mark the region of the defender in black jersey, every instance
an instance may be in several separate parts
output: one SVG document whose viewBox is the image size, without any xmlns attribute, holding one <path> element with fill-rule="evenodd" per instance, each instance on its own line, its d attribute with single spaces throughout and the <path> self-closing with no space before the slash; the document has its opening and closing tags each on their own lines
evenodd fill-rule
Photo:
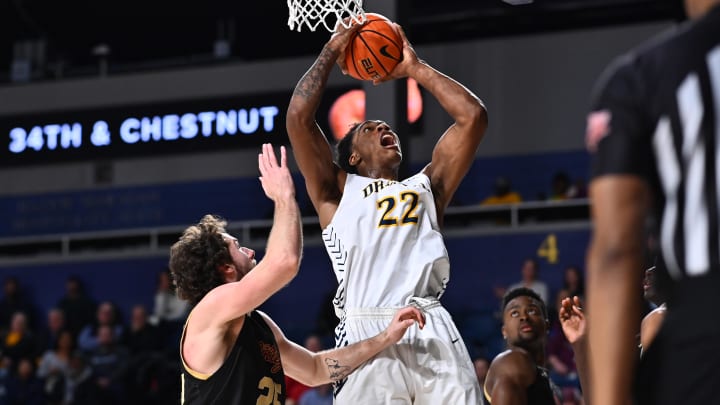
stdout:
<svg viewBox="0 0 720 405">
<path fill-rule="evenodd" d="M 502 332 L 508 348 L 493 359 L 489 368 L 483 389 L 486 403 L 493 405 L 516 404 L 541 405 L 556 405 L 560 400 L 559 389 L 552 383 L 545 368 L 546 360 L 545 350 L 549 324 L 545 304 L 537 293 L 527 288 L 521 287 L 508 291 L 503 299 L 503 321 Z M 584 350 L 578 350 L 584 336 L 584 317 L 579 308 L 579 299 L 574 296 L 574 301 L 568 298 L 563 303 L 560 320 L 564 331 L 573 348 L 577 348 L 578 356 L 584 355 Z M 582 368 L 585 363 L 579 363 L 577 367 Z"/>
<path fill-rule="evenodd" d="M 593 155 L 593 178 L 590 188 L 594 229 L 588 260 L 588 311 L 592 405 L 614 405 L 626 403 L 630 397 L 632 381 L 636 383 L 638 404 L 720 404 L 720 352 L 717 348 L 720 331 L 715 309 L 720 281 L 720 0 L 684 0 L 689 21 L 622 56 L 609 67 L 599 81 L 588 120 L 587 144 Z M 657 237 L 662 263 L 673 280 L 668 292 L 665 320 L 651 347 L 643 354 L 637 376 L 632 375 L 636 361 L 635 337 L 640 323 L 641 296 L 637 290 L 644 266 L 643 257 L 648 223 Z"/>
<path fill-rule="evenodd" d="M 237 239 L 225 232 L 226 222 L 209 214 L 197 224 L 189 227 L 171 248 L 170 269 L 180 295 L 194 306 L 187 319 L 182 335 L 180 355 L 183 364 L 181 404 L 258 405 L 279 405 L 285 402 L 284 372 L 304 384 L 314 386 L 341 380 L 361 364 L 399 340 L 408 328 L 416 322 L 423 328 L 425 320 L 419 309 L 412 307 L 399 309 L 386 329 L 376 336 L 345 347 L 315 354 L 286 339 L 277 325 L 266 315 L 254 309 L 296 276 L 300 262 L 302 245 L 300 217 L 293 182 L 286 163 L 286 150 L 282 146 L 280 165 L 270 144 L 265 144 L 259 158 L 260 180 L 265 194 L 275 202 L 274 222 L 268 239 L 265 258 L 256 265 L 254 250 L 239 245 Z"/>
<path fill-rule="evenodd" d="M 246 315 L 242 328 L 227 357 L 220 367 L 212 374 L 198 372 L 188 366 L 181 353 L 183 364 L 183 371 L 181 375 L 182 391 L 181 404 L 253 404 L 261 398 L 265 399 L 266 403 L 271 404 L 275 401 L 283 403 L 285 399 L 285 382 L 278 347 L 272 331 L 259 312 L 253 311 Z"/>
</svg>

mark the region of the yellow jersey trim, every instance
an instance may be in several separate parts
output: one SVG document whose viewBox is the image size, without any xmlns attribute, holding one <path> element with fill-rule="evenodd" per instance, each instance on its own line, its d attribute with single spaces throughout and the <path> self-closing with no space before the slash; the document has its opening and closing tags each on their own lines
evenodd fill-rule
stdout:
<svg viewBox="0 0 720 405">
<path fill-rule="evenodd" d="M 190 368 L 186 363 L 183 356 L 183 347 L 186 334 L 186 329 L 192 314 L 192 310 L 187 318 L 183 327 L 180 344 L 180 358 L 184 369 L 187 373 L 196 378 L 200 380 L 206 380 L 213 375 L 211 374 L 207 374 L 196 371 Z M 183 379 L 183 395 L 184 393 L 184 377 Z M 184 394 L 183 397 L 184 400 Z"/>
</svg>

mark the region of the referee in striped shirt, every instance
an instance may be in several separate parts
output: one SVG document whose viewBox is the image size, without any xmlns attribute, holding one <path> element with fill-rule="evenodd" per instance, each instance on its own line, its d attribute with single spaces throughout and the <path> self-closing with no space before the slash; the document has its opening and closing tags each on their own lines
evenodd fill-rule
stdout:
<svg viewBox="0 0 720 405">
<path fill-rule="evenodd" d="M 720 0 L 685 0 L 687 21 L 618 58 L 599 79 L 588 118 L 586 141 L 592 156 L 593 176 L 590 187 L 594 228 L 588 259 L 587 308 L 589 335 L 591 405 L 624 405 L 634 395 L 636 403 L 657 405 L 672 404 L 697 405 L 720 404 L 720 320 L 716 310 L 720 284 Z M 665 321 L 655 340 L 638 365 L 635 345 L 640 319 L 642 269 L 648 231 L 657 236 L 663 266 L 672 278 Z"/>
</svg>

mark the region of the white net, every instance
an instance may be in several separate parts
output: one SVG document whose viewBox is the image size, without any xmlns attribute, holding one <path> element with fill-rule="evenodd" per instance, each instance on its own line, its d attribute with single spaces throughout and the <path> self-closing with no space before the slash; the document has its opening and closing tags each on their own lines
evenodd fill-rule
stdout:
<svg viewBox="0 0 720 405">
<path fill-rule="evenodd" d="M 330 32 L 334 32 L 338 22 L 347 28 L 354 23 L 360 23 L 365 21 L 365 15 L 362 5 L 363 0 L 287 0 L 289 11 L 288 25 L 291 30 L 301 31 L 304 24 L 311 31 L 315 31 L 317 27 L 321 24 Z M 348 17 L 348 21 L 344 20 Z"/>
</svg>

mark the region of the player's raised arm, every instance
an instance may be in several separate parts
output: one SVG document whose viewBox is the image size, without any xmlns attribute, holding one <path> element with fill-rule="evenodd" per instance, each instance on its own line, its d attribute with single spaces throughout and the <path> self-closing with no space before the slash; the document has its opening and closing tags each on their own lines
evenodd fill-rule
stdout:
<svg viewBox="0 0 720 405">
<path fill-rule="evenodd" d="M 321 226 L 327 224 L 332 217 L 339 201 L 346 174 L 335 165 L 331 147 L 317 123 L 315 115 L 325 89 L 329 75 L 348 43 L 351 33 L 357 30 L 357 25 L 349 30 L 339 26 L 338 30 L 325 45 L 314 63 L 298 82 L 289 103 L 286 120 L 288 134 L 298 166 L 305 179 L 308 194 L 320 218 Z"/>
<path fill-rule="evenodd" d="M 588 365 L 587 324 L 579 296 L 572 297 L 564 298 L 561 302 L 561 306 L 558 314 L 562 329 L 564 334 L 571 345 L 574 353 L 574 357 L 583 395 L 586 405 L 589 404 L 590 398 L 589 370 Z"/>
<path fill-rule="evenodd" d="M 262 260 L 249 269 L 242 269 L 235 262 L 245 258 L 251 250 L 237 246 L 237 240 L 223 233 L 223 240 L 227 245 L 232 257 L 240 257 L 222 268 L 236 268 L 241 275 L 237 279 L 214 288 L 194 310 L 195 317 L 209 323 L 224 324 L 253 310 L 286 285 L 297 275 L 302 255 L 302 231 L 298 205 L 295 200 L 295 190 L 291 175 L 287 167 L 285 147 L 281 147 L 281 161 L 277 161 L 274 150 L 270 144 L 264 144 L 262 152 L 258 157 L 261 184 L 266 196 L 274 202 L 274 212 L 273 225 L 269 234 L 265 254 Z M 255 260 L 253 252 L 249 260 Z"/>
<path fill-rule="evenodd" d="M 410 76 L 431 93 L 454 120 L 453 124 L 447 129 L 437 143 L 433 152 L 431 163 L 425 170 L 433 185 L 438 212 L 440 218 L 460 183 L 472 164 L 478 147 L 487 127 L 487 114 L 483 102 L 467 88 L 455 80 L 432 67 L 427 63 L 419 59 L 400 26 L 396 25 L 403 39 L 403 60 L 389 75 L 388 80 Z"/>
</svg>

